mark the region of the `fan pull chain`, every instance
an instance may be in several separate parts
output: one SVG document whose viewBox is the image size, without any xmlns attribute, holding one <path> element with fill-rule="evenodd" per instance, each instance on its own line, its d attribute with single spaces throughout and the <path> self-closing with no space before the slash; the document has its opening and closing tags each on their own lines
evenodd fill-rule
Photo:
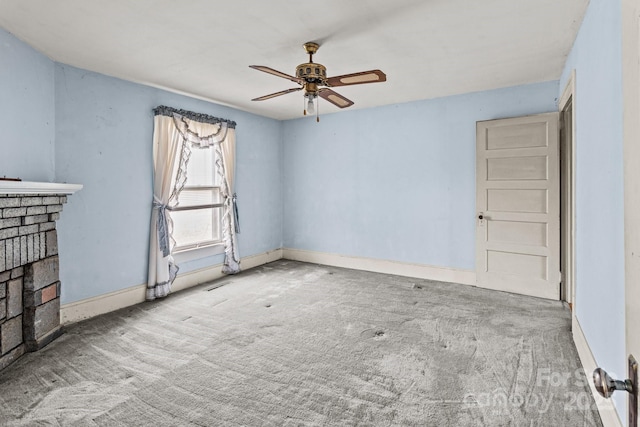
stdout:
<svg viewBox="0 0 640 427">
<path fill-rule="evenodd" d="M 319 107 L 320 103 L 319 101 L 319 97 L 316 97 L 316 120 L 319 124 Z"/>
</svg>

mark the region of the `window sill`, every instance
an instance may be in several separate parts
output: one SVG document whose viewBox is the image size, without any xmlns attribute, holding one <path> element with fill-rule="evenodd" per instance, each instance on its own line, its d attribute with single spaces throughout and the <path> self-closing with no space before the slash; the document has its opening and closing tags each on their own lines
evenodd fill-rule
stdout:
<svg viewBox="0 0 640 427">
<path fill-rule="evenodd" d="M 211 256 L 222 254 L 224 253 L 224 243 L 217 243 L 211 245 L 202 247 L 183 250 L 176 252 L 172 254 L 175 263 L 178 264 L 204 258 Z"/>
</svg>

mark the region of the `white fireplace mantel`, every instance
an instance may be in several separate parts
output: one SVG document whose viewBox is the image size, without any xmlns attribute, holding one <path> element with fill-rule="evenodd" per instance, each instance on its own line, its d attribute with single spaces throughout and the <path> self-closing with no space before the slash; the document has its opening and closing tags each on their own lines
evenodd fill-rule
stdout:
<svg viewBox="0 0 640 427">
<path fill-rule="evenodd" d="M 83 185 L 79 184 L 57 183 L 41 182 L 19 181 L 4 181 L 0 180 L 0 195 L 19 194 L 63 194 L 70 195 L 82 189 Z"/>
</svg>

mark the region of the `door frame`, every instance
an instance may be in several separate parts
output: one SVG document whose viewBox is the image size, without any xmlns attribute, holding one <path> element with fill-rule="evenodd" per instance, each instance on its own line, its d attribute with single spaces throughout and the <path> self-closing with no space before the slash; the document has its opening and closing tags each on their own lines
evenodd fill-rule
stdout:
<svg viewBox="0 0 640 427">
<path fill-rule="evenodd" d="M 558 104 L 560 115 L 560 130 L 565 126 L 563 115 L 566 108 L 571 104 L 571 130 L 571 139 L 569 147 L 562 147 L 562 144 L 566 144 L 566 140 L 561 134 L 559 142 L 560 157 L 560 185 L 561 227 L 560 236 L 568 241 L 566 245 L 560 244 L 562 253 L 560 254 L 562 279 L 561 288 L 561 299 L 567 302 L 571 310 L 575 312 L 576 278 L 575 260 L 576 250 L 575 240 L 576 230 L 576 176 L 575 171 L 576 157 L 576 74 L 575 68 L 571 74 Z M 564 216 L 563 209 L 570 212 L 569 216 Z"/>
<path fill-rule="evenodd" d="M 640 246 L 640 170 L 637 166 L 637 159 L 640 154 L 640 122 L 638 118 L 640 114 L 640 0 L 623 0 L 621 12 L 622 16 L 622 69 L 623 133 L 624 206 L 625 300 L 625 333 L 626 355 L 632 354 L 636 359 L 640 358 L 640 335 L 637 328 L 640 323 Z M 635 407 L 636 411 L 640 411 L 640 407 Z"/>
</svg>

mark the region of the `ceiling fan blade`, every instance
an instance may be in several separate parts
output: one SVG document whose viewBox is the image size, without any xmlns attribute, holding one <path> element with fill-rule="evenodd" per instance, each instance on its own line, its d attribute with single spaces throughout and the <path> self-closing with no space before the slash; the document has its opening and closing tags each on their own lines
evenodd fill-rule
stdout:
<svg viewBox="0 0 640 427">
<path fill-rule="evenodd" d="M 298 88 L 293 88 L 274 93 L 260 97 L 252 99 L 252 101 L 260 101 L 270 99 L 279 96 L 298 91 L 302 89 L 302 87 Z"/>
<path fill-rule="evenodd" d="M 250 65 L 249 67 L 254 69 L 268 73 L 279 77 L 285 78 L 294 82 L 301 84 L 303 84 L 303 81 L 301 79 L 276 70 L 265 66 L 254 65 Z"/>
<path fill-rule="evenodd" d="M 331 77 L 326 80 L 328 86 L 334 87 L 337 86 L 341 86 L 361 84 L 382 82 L 386 81 L 386 75 L 380 70 L 371 70 L 369 71 L 361 72 Z"/>
<path fill-rule="evenodd" d="M 318 91 L 319 96 L 340 108 L 345 108 L 350 106 L 354 104 L 354 102 L 350 100 L 330 89 L 326 88 L 323 88 Z"/>
</svg>

